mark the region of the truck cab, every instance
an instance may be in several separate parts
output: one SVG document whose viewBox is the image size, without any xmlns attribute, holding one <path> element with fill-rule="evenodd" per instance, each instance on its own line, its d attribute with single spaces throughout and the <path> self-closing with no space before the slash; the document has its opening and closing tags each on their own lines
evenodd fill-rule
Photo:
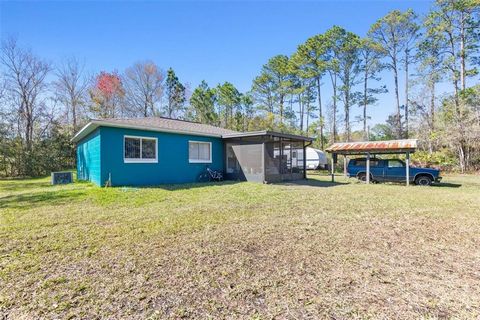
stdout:
<svg viewBox="0 0 480 320">
<path fill-rule="evenodd" d="M 399 159 L 388 159 L 370 158 L 370 180 L 376 182 L 403 182 L 406 178 L 406 163 Z M 413 182 L 418 185 L 428 186 L 436 182 L 441 182 L 440 170 L 429 168 L 420 168 L 409 166 L 409 174 L 410 182 Z M 366 158 L 359 158 L 355 159 L 351 159 L 348 164 L 347 168 L 347 172 L 350 177 L 355 177 L 362 181 L 366 181 Z"/>
</svg>

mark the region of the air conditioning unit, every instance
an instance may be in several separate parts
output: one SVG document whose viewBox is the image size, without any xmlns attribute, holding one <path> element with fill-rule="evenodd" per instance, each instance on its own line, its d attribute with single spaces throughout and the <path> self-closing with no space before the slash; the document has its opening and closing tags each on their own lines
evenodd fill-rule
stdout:
<svg viewBox="0 0 480 320">
<path fill-rule="evenodd" d="M 64 171 L 66 172 L 52 172 L 51 175 L 51 181 L 52 185 L 61 184 L 66 184 L 73 183 L 73 173 L 69 171 Z"/>
</svg>

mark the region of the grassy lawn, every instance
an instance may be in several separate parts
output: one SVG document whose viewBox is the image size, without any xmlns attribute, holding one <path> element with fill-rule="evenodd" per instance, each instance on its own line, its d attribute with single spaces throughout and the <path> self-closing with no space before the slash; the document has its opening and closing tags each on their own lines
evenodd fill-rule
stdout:
<svg viewBox="0 0 480 320">
<path fill-rule="evenodd" d="M 166 186 L 155 188 L 99 188 L 85 182 L 64 186 L 50 186 L 48 179 L 16 180 L 0 181 L 0 318 L 127 318 L 245 318 L 252 319 L 329 317 L 334 318 L 474 318 L 480 316 L 480 176 L 446 176 L 442 187 L 406 187 L 399 185 L 364 185 L 352 181 L 332 185 L 324 177 L 312 176 L 308 183 L 267 185 L 248 183 L 233 183 Z"/>
</svg>

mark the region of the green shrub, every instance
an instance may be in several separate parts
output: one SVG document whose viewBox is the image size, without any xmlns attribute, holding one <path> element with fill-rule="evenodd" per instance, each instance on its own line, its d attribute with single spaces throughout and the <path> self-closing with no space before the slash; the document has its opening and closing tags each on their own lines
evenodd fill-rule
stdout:
<svg viewBox="0 0 480 320">
<path fill-rule="evenodd" d="M 442 149 L 433 152 L 423 151 L 418 151 L 412 154 L 411 160 L 413 165 L 425 167 L 432 167 L 441 169 L 443 171 L 453 171 L 458 170 L 458 162 L 454 154 L 450 150 L 446 149 Z"/>
</svg>

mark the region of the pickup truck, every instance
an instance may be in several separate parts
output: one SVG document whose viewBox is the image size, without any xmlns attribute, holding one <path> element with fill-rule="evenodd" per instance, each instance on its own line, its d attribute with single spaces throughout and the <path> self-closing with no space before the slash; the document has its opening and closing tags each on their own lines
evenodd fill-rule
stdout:
<svg viewBox="0 0 480 320">
<path fill-rule="evenodd" d="M 396 159 L 388 159 L 370 158 L 370 180 L 373 182 L 402 182 L 406 180 L 406 165 L 402 160 Z M 413 182 L 417 185 L 428 186 L 435 182 L 441 182 L 440 170 L 429 168 L 425 168 L 409 167 L 410 182 Z M 362 181 L 366 180 L 366 158 L 359 158 L 357 159 L 351 159 L 348 164 L 347 172 L 350 177 L 355 177 Z"/>
</svg>

